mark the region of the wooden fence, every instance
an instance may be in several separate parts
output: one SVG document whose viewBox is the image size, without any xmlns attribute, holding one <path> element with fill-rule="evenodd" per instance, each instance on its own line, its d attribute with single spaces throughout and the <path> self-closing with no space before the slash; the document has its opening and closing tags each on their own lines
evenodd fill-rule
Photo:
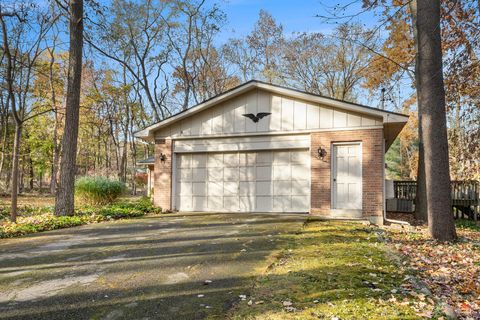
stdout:
<svg viewBox="0 0 480 320">
<path fill-rule="evenodd" d="M 454 213 L 457 218 L 467 218 L 477 220 L 480 215 L 480 181 L 451 181 L 452 195 L 452 205 Z M 412 208 L 416 198 L 417 185 L 417 181 L 393 181 L 394 198 L 398 200 L 397 211 L 404 212 L 411 212 L 410 208 Z"/>
</svg>

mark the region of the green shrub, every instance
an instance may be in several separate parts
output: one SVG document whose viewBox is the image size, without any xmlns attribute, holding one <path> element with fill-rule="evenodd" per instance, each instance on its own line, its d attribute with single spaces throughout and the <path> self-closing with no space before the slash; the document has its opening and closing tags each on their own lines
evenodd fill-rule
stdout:
<svg viewBox="0 0 480 320">
<path fill-rule="evenodd" d="M 480 225 L 475 221 L 463 219 L 459 219 L 455 221 L 457 227 L 460 228 L 472 230 L 476 231 L 480 231 Z"/>
<path fill-rule="evenodd" d="M 112 207 L 106 207 L 99 210 L 98 214 L 108 219 L 119 219 L 124 218 L 139 217 L 144 215 L 145 213 L 137 209 L 131 208 L 125 208 L 114 206 L 110 206 Z"/>
<path fill-rule="evenodd" d="M 8 217 L 9 215 L 9 210 L 5 207 L 0 207 L 0 220 Z"/>
<path fill-rule="evenodd" d="M 155 207 L 153 205 L 150 198 L 145 196 L 140 199 L 136 201 L 130 202 L 121 202 L 113 204 L 112 206 L 125 209 L 131 209 L 138 210 L 146 214 L 157 214 L 161 213 L 161 208 Z"/>
<path fill-rule="evenodd" d="M 83 206 L 76 210 L 74 216 L 55 216 L 51 207 L 40 208 L 28 207 L 18 218 L 17 223 L 12 223 L 7 220 L 0 222 L 0 238 L 8 238 L 20 236 L 33 233 L 71 227 L 104 221 L 111 220 L 140 217 L 146 214 L 156 214 L 161 213 L 161 209 L 154 207 L 151 201 L 148 197 L 144 197 L 139 200 L 131 201 L 124 201 L 115 203 L 101 207 L 89 206 Z M 8 214 L 7 209 L 4 213 Z"/>
<path fill-rule="evenodd" d="M 117 180 L 112 180 L 107 178 L 101 177 L 81 177 L 76 181 L 75 186 L 75 192 L 78 198 L 81 202 L 86 203 L 92 205 L 101 205 L 108 204 L 112 203 L 115 199 L 119 197 L 125 189 L 125 184 Z"/>
<path fill-rule="evenodd" d="M 6 238 L 19 236 L 27 234 L 58 229 L 82 225 L 90 222 L 91 218 L 90 216 L 62 216 L 58 217 L 51 214 L 45 214 L 34 217 L 25 218 L 22 222 L 16 223 L 10 223 L 12 222 L 4 223 L 0 228 L 0 238 Z"/>
</svg>

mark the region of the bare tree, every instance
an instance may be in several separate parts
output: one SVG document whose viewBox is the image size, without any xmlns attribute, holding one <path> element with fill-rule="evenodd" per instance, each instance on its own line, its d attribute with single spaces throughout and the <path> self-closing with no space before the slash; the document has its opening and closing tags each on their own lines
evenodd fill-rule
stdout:
<svg viewBox="0 0 480 320">
<path fill-rule="evenodd" d="M 254 49 L 256 55 L 260 66 L 262 76 L 267 82 L 271 83 L 280 81 L 281 76 L 280 72 L 281 62 L 285 41 L 283 33 L 283 26 L 277 23 L 273 17 L 269 13 L 264 10 L 260 10 L 259 17 L 251 34 L 247 36 L 246 40 L 250 47 Z"/>
<path fill-rule="evenodd" d="M 48 66 L 48 77 L 50 90 L 50 94 L 51 104 L 54 114 L 53 143 L 53 156 L 51 168 L 50 186 L 49 187 L 51 195 L 55 195 L 57 186 L 57 177 L 59 169 L 60 161 L 60 157 L 61 145 L 59 140 L 58 133 L 61 123 L 62 119 L 59 108 L 59 103 L 56 91 L 56 80 L 57 76 L 55 72 L 55 55 L 56 47 L 58 39 L 58 30 L 54 29 L 53 39 L 51 43 L 47 48 L 50 59 Z"/>
<path fill-rule="evenodd" d="M 8 139 L 10 126 L 10 116 L 9 103 L 10 95 L 2 89 L 0 92 L 0 121 L 1 129 L 0 134 L 1 140 L 0 138 L 1 147 L 0 152 L 1 150 L 0 159 L 0 180 L 2 179 L 2 175 L 4 171 L 4 167 L 7 153 L 8 145 Z M 3 59 L 5 55 L 3 55 L 1 61 L 0 59 L 0 64 L 3 63 Z M 5 179 L 4 181 L 9 181 L 9 179 Z"/>
<path fill-rule="evenodd" d="M 245 82 L 254 79 L 259 72 L 259 65 L 257 57 L 253 48 L 250 47 L 244 39 L 233 39 L 235 38 L 229 40 L 226 44 L 222 46 L 222 53 L 225 59 L 228 64 L 232 65 L 235 70 L 238 70 L 240 81 Z"/>
<path fill-rule="evenodd" d="M 35 75 L 35 70 L 36 62 L 42 51 L 40 45 L 46 34 L 56 20 L 56 17 L 49 17 L 47 13 L 37 9 L 35 6 L 22 5 L 17 8 L 13 8 L 11 12 L 2 11 L 2 7 L 0 5 L 0 22 L 2 30 L 3 42 L 3 48 L 6 60 L 5 80 L 7 88 L 8 100 L 15 128 L 11 167 L 11 221 L 15 223 L 17 216 L 17 207 L 19 187 L 19 169 L 20 149 L 22 137 L 23 126 L 26 121 L 47 111 L 43 111 L 37 112 L 36 108 L 31 108 L 28 102 L 29 96 L 31 92 L 31 82 Z M 10 25 L 13 30 L 9 30 L 9 25 L 6 20 L 8 18 L 14 19 Z M 31 41 L 24 41 L 30 31 L 34 36 L 30 37 Z"/>
<path fill-rule="evenodd" d="M 66 101 L 65 127 L 62 142 L 61 173 L 56 195 L 55 212 L 56 215 L 74 215 L 74 188 L 76 169 L 76 163 L 77 143 L 79 124 L 80 91 L 81 87 L 83 43 L 83 0 L 70 0 L 69 9 L 70 46 L 69 53 L 68 75 Z"/>
<path fill-rule="evenodd" d="M 196 104 L 229 89 L 237 83 L 236 77 L 228 73 L 221 53 L 215 48 L 214 39 L 225 20 L 224 14 L 216 6 L 207 9 L 203 7 L 205 1 L 195 2 L 184 4 L 177 9 L 181 13 L 177 19 L 181 21 L 188 21 L 188 23 L 179 23 L 177 28 L 169 30 L 169 37 L 173 51 L 172 58 L 175 69 L 173 73 L 175 84 L 173 95 L 178 95 L 182 98 L 181 107 L 184 110 L 192 104 L 192 98 Z"/>
<path fill-rule="evenodd" d="M 135 3 L 116 0 L 107 10 L 108 14 L 104 14 L 95 24 L 95 29 L 85 35 L 85 41 L 104 56 L 118 63 L 125 68 L 132 79 L 142 89 L 143 97 L 150 107 L 156 122 L 170 115 L 170 111 L 166 105 L 166 100 L 169 89 L 167 79 L 166 67 L 171 48 L 166 34 L 171 13 L 167 13 L 167 3 L 162 2 L 158 6 L 151 0 L 146 0 Z"/>
<path fill-rule="evenodd" d="M 355 90 L 365 78 L 365 70 L 368 66 L 372 55 L 367 47 L 376 48 L 376 38 L 371 32 L 360 25 L 342 24 L 335 29 L 334 35 L 325 35 L 318 33 L 303 33 L 286 42 L 283 67 L 290 83 L 294 86 L 302 88 L 303 90 L 344 100 L 355 100 Z"/>
</svg>

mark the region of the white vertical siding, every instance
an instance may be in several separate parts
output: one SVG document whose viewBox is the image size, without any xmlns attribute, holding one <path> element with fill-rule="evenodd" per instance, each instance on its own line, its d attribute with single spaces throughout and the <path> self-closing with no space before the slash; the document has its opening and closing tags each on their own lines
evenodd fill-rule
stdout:
<svg viewBox="0 0 480 320">
<path fill-rule="evenodd" d="M 307 129 L 316 129 L 320 128 L 320 110 L 321 108 L 315 105 L 309 104 L 308 103 L 306 108 L 307 118 Z"/>
<path fill-rule="evenodd" d="M 250 133 L 272 131 L 294 131 L 339 128 L 354 128 L 383 125 L 382 118 L 376 118 L 336 108 L 323 106 L 288 97 L 278 95 L 262 90 L 256 89 L 231 99 L 192 116 L 157 132 L 157 136 L 161 137 L 170 136 L 193 136 Z M 255 115 L 260 112 L 271 112 L 270 116 L 265 117 L 256 123 L 242 115 L 250 113 Z"/>
<path fill-rule="evenodd" d="M 258 94 L 251 94 L 246 96 L 246 103 L 244 113 L 248 114 L 252 114 L 256 115 L 257 114 Z M 246 118 L 244 118 L 245 126 L 245 131 L 248 132 L 253 132 L 257 131 L 257 124 L 252 121 L 248 121 L 250 120 Z"/>
<path fill-rule="evenodd" d="M 268 112 L 272 113 L 272 115 L 268 116 L 264 118 L 256 124 L 256 128 L 258 132 L 263 132 L 268 131 L 270 127 L 273 120 L 272 102 L 273 97 L 271 95 L 264 91 L 257 91 L 257 111 L 255 112 Z"/>
<path fill-rule="evenodd" d="M 294 100 L 288 98 L 282 97 L 281 102 L 281 130 L 286 131 L 290 131 L 294 130 Z"/>
<path fill-rule="evenodd" d="M 236 99 L 235 98 L 234 105 L 235 110 L 234 113 L 234 132 L 237 133 L 241 133 L 246 132 L 246 122 L 247 118 L 246 118 L 242 115 L 246 113 L 246 102 L 247 100 L 245 96 L 242 96 Z"/>
<path fill-rule="evenodd" d="M 303 130 L 307 129 L 307 106 L 305 102 L 300 101 L 296 100 L 295 102 L 294 100 L 294 130 Z"/>
</svg>

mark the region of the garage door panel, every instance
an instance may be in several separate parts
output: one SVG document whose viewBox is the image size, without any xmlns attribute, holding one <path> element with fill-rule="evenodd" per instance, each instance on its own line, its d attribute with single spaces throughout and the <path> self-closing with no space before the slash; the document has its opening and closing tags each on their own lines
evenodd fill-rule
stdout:
<svg viewBox="0 0 480 320">
<path fill-rule="evenodd" d="M 207 191 L 209 195 L 222 196 L 223 196 L 223 182 L 215 181 L 208 181 L 207 186 Z"/>
<path fill-rule="evenodd" d="M 256 158 L 257 154 L 256 152 L 245 152 L 239 154 L 239 162 L 240 166 L 254 166 L 256 162 Z"/>
<path fill-rule="evenodd" d="M 288 181 L 274 181 L 273 183 L 273 187 L 274 195 L 278 196 L 279 195 L 286 196 L 290 196 L 292 192 L 291 184 L 292 186 L 292 184 L 290 180 L 286 180 Z"/>
<path fill-rule="evenodd" d="M 181 168 L 183 169 L 178 169 L 177 173 L 178 181 L 183 182 L 188 182 L 192 180 L 192 170 L 189 168 Z"/>
<path fill-rule="evenodd" d="M 203 182 L 194 182 L 192 185 L 192 195 L 195 196 L 206 196 L 206 192 L 205 183 Z"/>
<path fill-rule="evenodd" d="M 240 210 L 246 212 L 255 210 L 255 196 L 242 196 L 242 194 L 239 198 L 240 204 Z"/>
<path fill-rule="evenodd" d="M 255 188 L 256 184 L 255 182 L 247 181 L 240 181 L 239 184 L 239 194 L 240 196 L 255 195 Z"/>
<path fill-rule="evenodd" d="M 194 168 L 196 167 L 192 168 L 192 181 L 197 182 L 202 181 L 203 183 L 206 179 L 206 168 Z"/>
<path fill-rule="evenodd" d="M 272 193 L 272 186 L 271 182 L 267 181 L 257 181 L 256 184 L 256 193 L 254 194 L 261 196 L 270 196 Z"/>
<path fill-rule="evenodd" d="M 207 166 L 210 167 L 218 167 L 222 168 L 223 166 L 223 154 L 219 153 L 220 154 L 213 153 L 215 154 L 208 154 L 207 161 Z M 183 155 L 182 156 L 183 158 Z"/>
<path fill-rule="evenodd" d="M 309 194 L 310 190 L 310 181 L 308 180 L 293 180 L 292 183 L 292 190 L 291 195 L 304 195 Z"/>
<path fill-rule="evenodd" d="M 208 175 L 207 179 L 209 180 L 207 181 L 223 181 L 223 168 L 209 168 L 207 171 Z"/>
<path fill-rule="evenodd" d="M 256 168 L 254 167 L 239 167 L 240 181 L 255 181 L 255 175 L 256 177 L 255 171 L 256 173 Z"/>
<path fill-rule="evenodd" d="M 257 153 L 256 162 L 256 163 L 260 165 L 265 164 L 271 164 L 273 160 L 273 155 L 271 151 L 262 151 Z"/>
<path fill-rule="evenodd" d="M 268 212 L 272 211 L 272 197 L 270 196 L 256 196 L 256 211 L 263 212 Z"/>
<path fill-rule="evenodd" d="M 292 165 L 294 163 L 309 164 L 310 160 L 310 154 L 308 151 L 302 152 L 297 152 L 293 151 L 295 152 L 291 152 L 291 161 Z"/>
<path fill-rule="evenodd" d="M 292 180 L 305 180 L 309 178 L 310 174 L 310 170 L 305 165 L 297 164 L 292 164 L 291 168 L 292 172 Z"/>
<path fill-rule="evenodd" d="M 273 169 L 273 179 L 276 180 L 291 180 L 291 166 L 287 165 L 281 165 L 277 166 L 274 166 Z"/>
<path fill-rule="evenodd" d="M 238 167 L 225 167 L 224 170 L 224 181 L 233 181 L 237 182 L 239 179 L 239 171 Z"/>
<path fill-rule="evenodd" d="M 178 194 L 186 196 L 191 196 L 192 194 L 192 184 L 189 182 L 181 182 L 177 184 L 178 192 Z"/>
<path fill-rule="evenodd" d="M 192 155 L 191 166 L 193 168 L 205 168 L 207 165 L 207 155 L 205 154 L 194 154 Z"/>
<path fill-rule="evenodd" d="M 308 211 L 308 210 L 310 206 L 310 198 L 307 196 L 292 196 L 292 202 L 291 200 L 292 206 L 292 208 L 299 209 L 302 211 Z"/>
<path fill-rule="evenodd" d="M 192 155 L 190 154 L 187 154 L 180 156 L 177 162 L 177 168 L 191 168 L 191 161 Z"/>
<path fill-rule="evenodd" d="M 178 154 L 177 165 L 176 199 L 177 209 L 188 211 L 238 211 L 249 212 L 253 211 L 264 212 L 304 212 L 309 210 L 310 204 L 310 159 L 308 150 L 280 150 L 274 151 L 209 153 L 189 154 Z"/>
<path fill-rule="evenodd" d="M 231 181 L 228 181 L 224 182 L 224 189 L 223 187 L 224 193 L 223 191 L 224 196 L 234 196 L 238 195 L 238 183 L 236 182 Z"/>
<path fill-rule="evenodd" d="M 278 151 L 280 152 L 274 152 L 273 161 L 273 162 L 275 165 L 288 164 L 290 163 L 290 152 L 288 151 Z"/>
<path fill-rule="evenodd" d="M 225 153 L 224 156 L 224 163 L 225 167 L 238 167 L 239 163 L 239 154 L 237 153 Z"/>
<path fill-rule="evenodd" d="M 180 210 L 188 211 L 193 210 L 192 201 L 192 197 L 190 196 L 181 196 L 177 198 L 178 208 L 179 206 Z"/>
<path fill-rule="evenodd" d="M 259 181 L 271 181 L 272 179 L 272 166 L 257 166 L 256 169 L 256 180 Z"/>
<path fill-rule="evenodd" d="M 239 209 L 239 197 L 237 196 L 224 196 L 224 209 L 228 211 L 238 211 Z"/>
<path fill-rule="evenodd" d="M 291 197 L 289 196 L 274 196 L 273 201 L 273 209 L 276 211 L 290 211 L 291 209 Z"/>
<path fill-rule="evenodd" d="M 223 209 L 223 196 L 219 196 L 215 195 L 217 196 L 208 196 L 207 199 L 207 209 L 210 211 L 222 211 Z"/>
<path fill-rule="evenodd" d="M 194 195 L 193 200 L 193 210 L 196 211 L 200 211 L 205 210 L 205 209 L 207 206 L 207 197 L 195 197 Z"/>
</svg>

